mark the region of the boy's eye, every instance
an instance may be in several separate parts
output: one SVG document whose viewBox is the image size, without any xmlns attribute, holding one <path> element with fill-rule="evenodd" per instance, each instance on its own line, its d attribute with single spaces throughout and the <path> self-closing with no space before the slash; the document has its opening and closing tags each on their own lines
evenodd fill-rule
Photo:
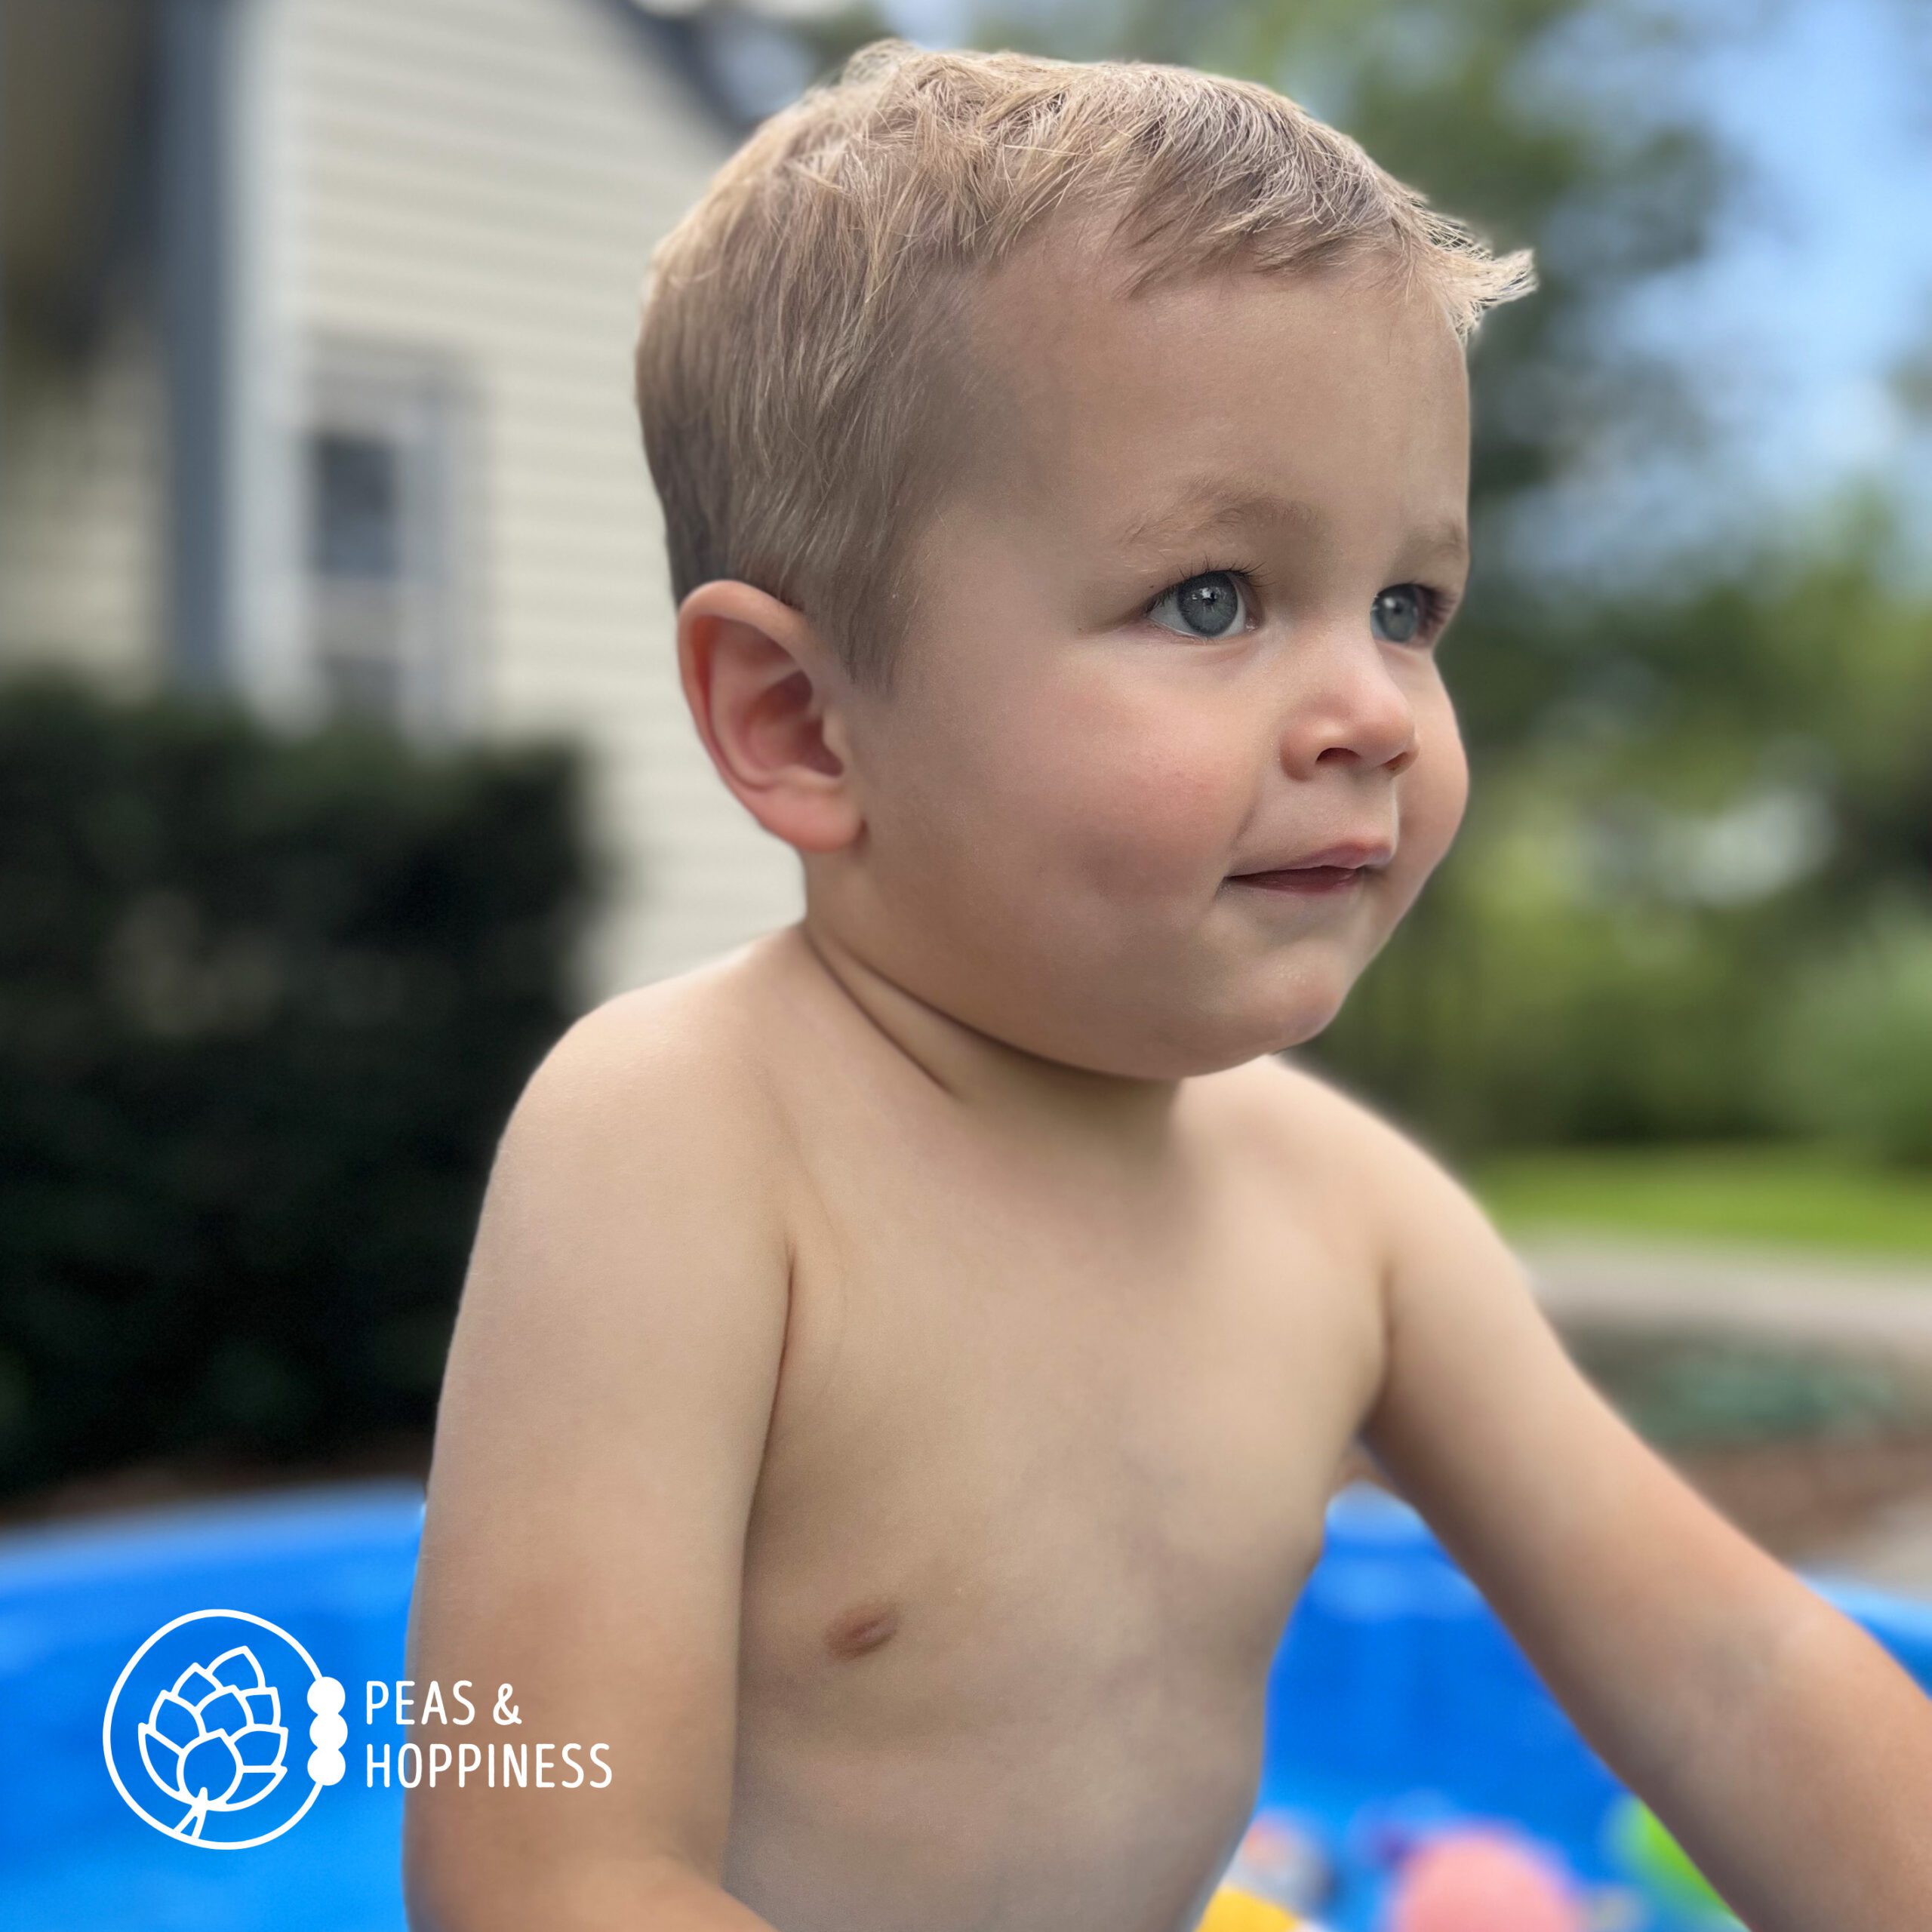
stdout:
<svg viewBox="0 0 1932 1932">
<path fill-rule="evenodd" d="M 1185 626 L 1175 634 L 1214 641 L 1238 635 L 1242 628 L 1236 616 L 1251 616 L 1249 584 L 1260 581 L 1254 571 L 1217 568 L 1198 571 L 1159 593 L 1145 609 L 1144 615 L 1154 619 L 1171 603 Z M 1444 629 L 1456 601 L 1454 595 L 1423 584 L 1412 583 L 1385 587 L 1372 601 L 1370 614 L 1372 632 L 1383 641 L 1400 644 L 1428 644 Z"/>
<path fill-rule="evenodd" d="M 1200 626 L 1197 631 L 1180 632 L 1213 640 L 1235 634 L 1237 606 L 1244 614 L 1247 605 L 1239 573 L 1215 569 L 1192 576 L 1161 592 L 1148 607 L 1146 614 L 1151 618 L 1171 601 L 1186 623 Z"/>
<path fill-rule="evenodd" d="M 1371 627 L 1382 640 L 1397 643 L 1411 643 L 1434 629 L 1438 614 L 1436 594 L 1420 584 L 1405 584 L 1388 587 L 1377 594 L 1371 605 Z"/>
</svg>

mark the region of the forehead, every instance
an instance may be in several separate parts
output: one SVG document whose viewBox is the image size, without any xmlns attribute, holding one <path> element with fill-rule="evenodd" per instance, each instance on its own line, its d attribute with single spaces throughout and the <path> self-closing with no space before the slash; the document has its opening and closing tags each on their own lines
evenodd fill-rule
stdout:
<svg viewBox="0 0 1932 1932">
<path fill-rule="evenodd" d="M 1050 516 L 1058 533 L 1097 546 L 1132 549 L 1251 519 L 1271 518 L 1312 537 L 1330 523 L 1383 526 L 1392 521 L 1453 552 L 1466 514 L 1469 454 L 1469 395 L 1461 344 L 1429 297 L 1379 288 L 1361 274 L 1331 270 L 1286 276 L 1230 269 L 1170 283 L 1130 300 L 1086 251 L 1035 249 L 1005 265 L 981 290 L 971 311 L 971 339 L 989 402 L 976 429 L 984 501 L 1016 520 Z"/>
</svg>

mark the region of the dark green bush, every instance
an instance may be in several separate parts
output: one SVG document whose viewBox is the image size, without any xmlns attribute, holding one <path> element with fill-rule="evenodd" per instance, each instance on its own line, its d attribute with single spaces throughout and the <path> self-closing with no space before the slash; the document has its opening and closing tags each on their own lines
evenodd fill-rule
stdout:
<svg viewBox="0 0 1932 1932">
<path fill-rule="evenodd" d="M 296 1459 L 432 1420 L 447 1336 L 494 1141 L 524 1079 L 580 1006 L 572 961 L 599 879 L 586 842 L 578 755 L 561 743 L 426 752 L 361 722 L 292 738 L 230 709 L 171 699 L 118 703 L 60 675 L 38 674 L 0 686 L 0 1494 L 125 1461 L 188 1452 Z"/>
</svg>

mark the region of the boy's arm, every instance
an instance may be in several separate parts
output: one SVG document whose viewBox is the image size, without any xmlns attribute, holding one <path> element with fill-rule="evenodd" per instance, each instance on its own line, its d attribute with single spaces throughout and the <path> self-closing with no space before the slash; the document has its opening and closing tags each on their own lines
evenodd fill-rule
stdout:
<svg viewBox="0 0 1932 1932">
<path fill-rule="evenodd" d="M 1356 1113 L 1361 1180 L 1389 1204 L 1384 1381 L 1362 1434 L 1365 1444 L 1515 1634 L 1541 1675 L 1608 1765 L 1652 1807 L 1752 1932 L 1915 1932 L 1932 1923 L 1932 1704 L 1883 1647 L 1713 1509 L 1641 1440 L 1577 1368 L 1537 1306 L 1521 1266 L 1469 1195 L 1419 1149 L 1378 1119 Z"/>
<path fill-rule="evenodd" d="M 580 1020 L 532 1077 L 502 1137 L 491 1174 L 443 1383 L 406 1665 L 419 1705 L 434 1678 L 455 1716 L 452 1681 L 467 1678 L 475 1721 L 413 1734 L 423 1743 L 577 1743 L 584 1783 L 544 1791 L 441 1777 L 405 1799 L 405 1888 L 416 1931 L 769 1932 L 765 1922 L 719 1889 L 732 1785 L 743 1543 L 777 1380 L 789 1308 L 788 1261 L 769 1124 L 749 1075 L 673 1035 L 662 1006 L 632 995 Z M 491 1721 L 503 1683 L 521 1722 L 506 1729 Z M 588 1747 L 599 1742 L 611 1777 L 601 1789 Z"/>
</svg>

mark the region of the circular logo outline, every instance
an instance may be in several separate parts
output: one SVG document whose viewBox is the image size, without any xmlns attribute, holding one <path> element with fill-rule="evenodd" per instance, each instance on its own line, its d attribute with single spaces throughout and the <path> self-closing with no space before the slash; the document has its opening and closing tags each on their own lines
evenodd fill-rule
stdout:
<svg viewBox="0 0 1932 1932">
<path fill-rule="evenodd" d="M 132 1797 L 122 1777 L 114 1758 L 112 1726 L 119 1697 L 131 1675 L 154 1646 L 171 1632 L 188 1623 L 223 1617 L 251 1623 L 279 1637 L 299 1655 L 315 1682 L 337 1682 L 322 1673 L 310 1653 L 299 1640 L 273 1622 L 252 1613 L 229 1609 L 206 1609 L 184 1613 L 152 1632 L 125 1664 L 109 1697 L 102 1728 L 103 1754 L 113 1785 L 130 1809 L 145 1822 L 174 1841 L 217 1850 L 238 1850 L 260 1846 L 285 1834 L 305 1816 L 324 1786 L 312 1778 L 309 1793 L 299 1807 L 274 1829 L 254 1838 L 230 1841 L 184 1836 L 153 1816 Z"/>
</svg>

